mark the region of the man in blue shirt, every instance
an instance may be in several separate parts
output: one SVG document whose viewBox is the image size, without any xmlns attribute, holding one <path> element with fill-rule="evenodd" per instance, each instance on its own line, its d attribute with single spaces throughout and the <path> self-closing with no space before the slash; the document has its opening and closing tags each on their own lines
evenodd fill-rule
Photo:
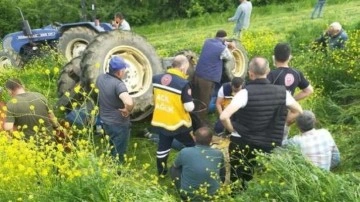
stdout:
<svg viewBox="0 0 360 202">
<path fill-rule="evenodd" d="M 228 21 L 236 23 L 234 29 L 234 36 L 238 38 L 240 36 L 240 32 L 243 30 L 248 28 L 250 24 L 250 18 L 252 10 L 252 3 L 246 0 L 239 0 L 240 4 L 237 9 L 233 17 L 229 18 L 228 17 Z"/>
<path fill-rule="evenodd" d="M 345 47 L 346 41 L 348 40 L 348 36 L 347 34 L 342 28 L 341 24 L 338 22 L 333 22 L 333 23 L 329 25 L 329 27 L 322 36 L 315 40 L 315 42 L 322 46 L 320 47 L 322 48 L 326 48 L 327 46 L 330 50 L 339 49 L 344 49 Z"/>
<path fill-rule="evenodd" d="M 224 158 L 221 151 L 210 147 L 211 140 L 214 133 L 209 127 L 201 127 L 195 133 L 195 137 L 196 147 L 188 147 L 181 150 L 178 155 L 170 171 L 172 178 L 175 182 L 176 187 L 180 192 L 181 197 L 185 200 L 206 200 L 204 201 L 210 200 L 220 187 L 225 178 Z M 205 198 L 207 196 L 210 198 Z"/>
</svg>

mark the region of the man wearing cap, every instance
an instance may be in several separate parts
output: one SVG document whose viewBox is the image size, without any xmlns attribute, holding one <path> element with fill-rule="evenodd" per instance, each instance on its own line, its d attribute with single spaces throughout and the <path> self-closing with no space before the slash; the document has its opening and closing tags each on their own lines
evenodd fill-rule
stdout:
<svg viewBox="0 0 360 202">
<path fill-rule="evenodd" d="M 266 77 L 270 69 L 268 61 L 262 57 L 254 57 L 249 64 L 249 81 L 246 86 L 237 93 L 233 98 L 230 104 L 221 113 L 220 118 L 225 128 L 231 133 L 229 149 L 231 169 L 231 174 L 230 178 L 232 182 L 239 180 L 242 182 L 243 188 L 246 188 L 246 182 L 252 179 L 254 160 L 256 154 L 255 151 L 271 152 L 276 146 L 280 146 L 282 142 L 285 122 L 292 122 L 302 111 L 301 107 L 283 85 L 272 85 Z M 287 117 L 288 109 L 291 112 Z"/>
<path fill-rule="evenodd" d="M 96 83 L 96 85 L 99 90 L 98 98 L 100 110 L 100 117 L 103 122 L 103 127 L 106 133 L 110 138 L 110 142 L 113 146 L 111 152 L 111 156 L 118 157 L 119 162 L 122 163 L 124 159 L 124 155 L 126 151 L 130 135 L 130 118 L 129 116 L 134 106 L 132 98 L 129 94 L 125 84 L 122 80 L 125 76 L 128 65 L 121 56 L 113 56 L 110 61 L 109 66 L 109 72 L 98 76 Z"/>
<path fill-rule="evenodd" d="M 213 93 L 216 83 L 220 84 L 223 71 L 223 60 L 227 60 L 231 59 L 232 55 L 230 51 L 226 46 L 233 47 L 233 44 L 229 43 L 225 41 L 227 34 L 224 30 L 218 30 L 216 34 L 215 38 L 207 39 L 204 43 L 198 62 L 192 82 L 193 97 L 198 100 L 202 101 L 208 107 L 210 103 L 211 98 L 211 94 Z M 205 119 L 207 115 L 207 110 L 203 110 L 198 114 L 201 119 Z M 196 111 L 202 110 L 197 108 L 196 108 Z"/>
<path fill-rule="evenodd" d="M 184 144 L 186 147 L 195 145 L 194 141 L 190 133 L 192 130 L 192 121 L 189 112 L 193 111 L 194 107 L 194 104 L 189 83 L 187 79 L 187 71 L 189 67 L 189 62 L 184 55 L 179 55 L 174 58 L 171 69 L 170 67 L 165 74 L 154 75 L 153 78 L 154 106 L 154 110 L 151 124 L 153 127 L 153 132 L 159 134 L 159 140 L 157 152 L 157 168 L 159 176 L 163 176 L 167 174 L 167 160 L 173 140 L 175 139 Z"/>
<path fill-rule="evenodd" d="M 333 22 L 328 28 L 322 36 L 315 40 L 316 43 L 322 46 L 322 48 L 326 48 L 327 46 L 330 50 L 337 49 L 343 49 L 345 48 L 345 44 L 348 39 L 348 35 L 347 34 L 342 28 L 341 24 L 338 22 Z"/>
<path fill-rule="evenodd" d="M 323 169 L 328 170 L 337 166 L 340 162 L 340 154 L 334 140 L 328 130 L 324 129 L 315 129 L 316 118 L 313 112 L 304 109 L 304 112 L 296 118 L 296 123 L 302 134 L 301 135 L 297 135 L 292 138 L 288 140 L 285 140 L 283 145 L 287 145 L 291 144 L 299 146 L 303 155 L 311 161 L 315 165 Z"/>
</svg>

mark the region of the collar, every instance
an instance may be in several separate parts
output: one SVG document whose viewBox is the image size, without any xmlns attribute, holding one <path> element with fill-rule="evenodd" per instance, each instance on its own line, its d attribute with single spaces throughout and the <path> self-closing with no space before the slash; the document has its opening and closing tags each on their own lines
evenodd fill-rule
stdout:
<svg viewBox="0 0 360 202">
<path fill-rule="evenodd" d="M 310 130 L 302 133 L 303 136 L 306 136 L 314 134 L 315 130 L 315 128 L 314 128 Z"/>
<path fill-rule="evenodd" d="M 171 68 L 167 70 L 167 73 L 173 74 L 178 76 L 184 79 L 187 79 L 188 76 L 182 72 L 177 68 Z"/>
<path fill-rule="evenodd" d="M 248 81 L 247 85 L 248 84 L 270 84 L 271 82 L 266 78 L 259 78 L 257 79 Z"/>
</svg>

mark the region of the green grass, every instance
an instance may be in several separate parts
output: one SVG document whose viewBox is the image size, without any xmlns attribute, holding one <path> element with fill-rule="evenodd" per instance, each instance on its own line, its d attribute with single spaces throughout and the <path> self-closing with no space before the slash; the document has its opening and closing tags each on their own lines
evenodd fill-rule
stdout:
<svg viewBox="0 0 360 202">
<path fill-rule="evenodd" d="M 341 22 L 347 30 L 359 28 L 358 9 L 360 6 L 360 1 L 346 1 L 341 4 L 336 4 L 326 5 L 323 19 L 310 20 L 310 15 L 312 11 L 312 5 L 307 2 L 302 2 L 294 4 L 277 5 L 273 5 L 265 7 L 254 7 L 250 28 L 245 34 L 243 42 L 245 44 L 254 45 L 254 48 L 248 50 L 251 57 L 256 54 L 264 55 L 269 57 L 276 42 L 281 41 L 288 41 L 295 47 L 293 55 L 302 54 L 300 45 L 309 43 L 321 33 L 327 26 L 330 22 L 337 21 Z M 201 47 L 205 39 L 213 36 L 218 29 L 225 29 L 231 35 L 234 24 L 225 20 L 234 13 L 235 8 L 227 13 L 213 14 L 206 14 L 197 18 L 170 21 L 147 26 L 133 27 L 135 32 L 145 36 L 150 43 L 155 47 L 159 56 L 164 57 L 169 57 L 180 50 L 187 49 L 200 53 Z M 56 67 L 60 68 L 63 63 L 55 58 L 50 58 L 44 61 L 33 62 L 27 66 L 22 70 L 1 71 L 0 80 L 2 84 L 10 77 L 19 77 L 24 81 L 28 89 L 34 91 L 38 91 L 46 95 L 53 106 L 56 102 L 56 86 L 57 74 L 53 72 Z M 142 137 L 142 130 L 146 127 L 150 127 L 149 119 L 140 122 L 134 123 L 132 126 L 131 139 L 128 153 L 129 157 L 136 156 L 137 161 L 133 164 L 134 168 L 141 168 L 144 163 L 150 163 L 150 172 L 156 173 L 156 144 Z M 333 133 L 339 146 L 343 159 L 343 163 L 334 173 L 341 175 L 347 173 L 354 173 L 359 174 L 359 166 L 358 161 L 354 161 L 354 147 L 357 143 L 352 138 L 358 135 L 353 128 L 338 126 L 331 126 L 330 129 Z M 171 184 L 169 178 L 158 181 L 161 185 L 166 186 L 169 192 L 175 194 L 175 190 Z M 300 103 L 308 108 L 313 108 L 317 101 L 317 97 Z M 176 151 L 171 151 L 168 164 L 170 166 L 176 155 Z M 9 96 L 4 93 L 1 96 L 3 100 L 8 100 Z M 63 117 L 62 113 L 58 111 L 58 117 Z M 46 74 L 46 69 L 50 70 L 50 74 Z M 317 96 L 321 96 L 317 89 Z M 328 113 L 324 107 L 324 113 Z M 100 141 L 97 136 L 96 141 Z M 295 133 L 293 129 L 292 134 Z M 133 146 L 137 144 L 136 148 Z"/>
<path fill-rule="evenodd" d="M 301 3 L 297 4 L 272 5 L 264 7 L 254 7 L 251 19 L 251 23 L 247 32 L 274 32 L 277 41 L 286 41 L 290 36 L 288 35 L 296 30 L 306 35 L 308 41 L 302 41 L 307 44 L 320 35 L 322 30 L 326 29 L 329 24 L 334 21 L 338 21 L 347 29 L 353 28 L 359 23 L 358 12 L 360 5 L 360 1 L 347 1 L 341 4 L 326 5 L 323 18 L 311 20 L 310 17 L 313 7 L 310 5 Z M 230 22 L 227 22 L 227 18 L 233 14 L 233 10 L 226 13 L 214 14 L 209 14 L 193 19 L 186 19 L 169 21 L 152 25 L 132 28 L 134 31 L 146 37 L 151 44 L 155 46 L 158 53 L 161 57 L 168 57 L 178 51 L 184 49 L 189 49 L 199 53 L 201 49 L 202 44 L 206 38 L 213 37 L 218 29 L 225 29 L 231 36 L 234 24 Z M 316 32 L 311 35 L 305 29 L 316 29 Z M 294 9 L 289 9 L 289 7 L 294 7 Z"/>
</svg>

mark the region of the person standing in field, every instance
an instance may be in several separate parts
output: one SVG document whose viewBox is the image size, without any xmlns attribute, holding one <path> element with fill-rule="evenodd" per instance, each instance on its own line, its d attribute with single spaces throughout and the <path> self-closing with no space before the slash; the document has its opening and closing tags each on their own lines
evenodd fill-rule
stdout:
<svg viewBox="0 0 360 202">
<path fill-rule="evenodd" d="M 129 94 L 126 85 L 122 80 L 126 75 L 126 69 L 130 66 L 119 56 L 114 56 L 110 59 L 109 66 L 109 73 L 99 75 L 96 81 L 96 86 L 99 90 L 98 101 L 99 99 L 100 117 L 103 122 L 103 127 L 105 132 L 110 138 L 110 143 L 114 146 L 111 150 L 111 154 L 114 158 L 118 158 L 119 163 L 124 163 L 124 155 L 126 152 L 128 143 L 130 136 L 130 114 L 134 106 L 133 99 Z"/>
<path fill-rule="evenodd" d="M 231 59 L 232 55 L 229 49 L 234 46 L 232 43 L 225 42 L 227 34 L 224 30 L 218 30 L 214 38 L 207 39 L 204 43 L 201 52 L 192 82 L 193 98 L 199 100 L 205 104 L 207 108 L 207 110 L 203 110 L 198 114 L 201 120 L 206 120 L 208 112 L 208 109 L 213 91 L 216 83 L 220 84 L 223 71 L 223 60 L 227 60 Z M 196 111 L 200 111 L 197 105 Z"/>
<path fill-rule="evenodd" d="M 303 111 L 299 104 L 286 89 L 284 86 L 271 84 L 266 77 L 270 69 L 268 61 L 262 57 L 254 57 L 249 64 L 249 80 L 247 85 L 236 94 L 229 105 L 221 113 L 220 118 L 225 128 L 231 133 L 229 149 L 231 169 L 231 173 L 230 178 L 232 182 L 239 180 L 245 190 L 246 182 L 252 179 L 255 164 L 254 159 L 256 155 L 255 151 L 260 151 L 268 153 L 277 146 L 282 144 L 285 122 L 293 122 L 298 115 Z M 290 115 L 287 115 L 290 109 Z"/>
<path fill-rule="evenodd" d="M 240 4 L 237 9 L 233 17 L 228 18 L 228 21 L 232 22 L 236 22 L 235 23 L 234 31 L 233 32 L 235 37 L 238 38 L 241 36 L 241 31 L 242 31 L 248 28 L 250 24 L 250 20 L 252 9 L 252 3 L 246 0 L 239 0 Z"/>
<path fill-rule="evenodd" d="M 177 55 L 174 59 L 171 67 L 163 74 L 153 75 L 154 109 L 153 116 L 151 122 L 153 132 L 159 135 L 159 139 L 158 148 L 156 153 L 157 161 L 157 170 L 159 176 L 164 177 L 167 173 L 167 161 L 173 140 L 175 139 L 182 143 L 187 147 L 194 146 L 195 144 L 193 139 L 190 133 L 192 132 L 192 120 L 189 112 L 193 111 L 195 107 L 192 96 L 190 85 L 187 79 L 187 74 L 189 66 L 189 60 L 183 55 Z"/>
<path fill-rule="evenodd" d="M 311 17 L 311 19 L 314 19 L 316 14 L 317 13 L 318 13 L 317 16 L 317 18 L 320 18 L 322 13 L 323 8 L 326 2 L 326 0 L 317 0 L 317 3 L 316 3 L 313 11 Z"/>
<path fill-rule="evenodd" d="M 289 66 L 289 63 L 291 59 L 291 46 L 287 43 L 278 43 L 274 49 L 274 53 L 273 58 L 276 69 L 270 71 L 270 72 L 267 76 L 267 78 L 272 84 L 285 86 L 287 90 L 291 92 L 295 99 L 297 101 L 301 100 L 309 96 L 313 93 L 313 88 L 308 80 L 304 76 L 302 72 L 296 69 Z M 284 139 L 288 137 L 289 129 L 288 124 L 285 124 Z M 295 95 L 294 95 L 296 88 L 298 88 L 301 90 Z"/>
<path fill-rule="evenodd" d="M 274 53 L 273 58 L 276 69 L 270 71 L 266 78 L 273 84 L 285 86 L 287 90 L 291 92 L 295 99 L 297 101 L 301 100 L 309 96 L 313 93 L 313 88 L 308 80 L 304 76 L 302 72 L 296 69 L 289 66 L 289 63 L 291 59 L 291 46 L 287 43 L 278 43 L 274 49 Z M 301 90 L 295 95 L 294 95 L 296 87 Z"/>
</svg>

